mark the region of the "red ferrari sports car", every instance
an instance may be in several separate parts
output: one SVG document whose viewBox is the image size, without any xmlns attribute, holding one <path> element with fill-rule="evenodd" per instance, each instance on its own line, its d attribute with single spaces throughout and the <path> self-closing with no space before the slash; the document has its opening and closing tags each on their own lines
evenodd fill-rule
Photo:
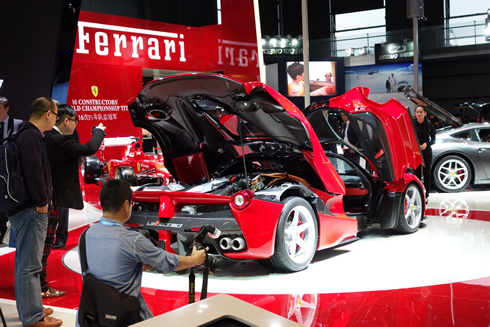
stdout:
<svg viewBox="0 0 490 327">
<path fill-rule="evenodd" d="M 165 78 L 148 83 L 137 96 L 128 102 L 129 110 L 134 125 L 150 131 L 161 147 L 166 166 L 176 181 L 162 186 L 148 185 L 134 188 L 133 199 L 135 203 L 129 227 L 160 230 L 169 250 L 173 249 L 169 244 L 176 244 L 177 253 L 184 255 L 195 234 L 204 225 L 212 226 L 222 231 L 218 239 L 205 238 L 212 253 L 231 259 L 256 259 L 274 271 L 291 272 L 302 270 L 308 266 L 316 251 L 341 245 L 357 239 L 358 220 L 361 226 L 377 223 L 382 227 L 408 234 L 416 231 L 423 217 L 425 206 L 423 185 L 412 172 L 422 161 L 408 110 L 395 99 L 381 105 L 368 99 L 368 88 L 356 88 L 323 104 L 315 104 L 302 112 L 286 98 L 263 83 L 255 82 L 246 83 L 218 74 L 193 74 Z M 337 117 L 342 112 L 346 113 L 362 145 L 354 150 L 368 163 L 366 168 L 336 152 L 335 144 L 344 142 L 339 135 Z"/>
</svg>

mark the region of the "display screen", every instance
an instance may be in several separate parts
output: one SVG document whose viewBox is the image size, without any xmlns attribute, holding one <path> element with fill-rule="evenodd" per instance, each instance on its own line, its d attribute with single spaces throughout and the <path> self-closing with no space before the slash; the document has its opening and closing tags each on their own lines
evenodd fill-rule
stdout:
<svg viewBox="0 0 490 327">
<path fill-rule="evenodd" d="M 336 66 L 337 66 L 335 61 L 309 61 L 309 74 L 310 96 L 330 96 L 337 95 Z M 290 61 L 286 62 L 287 80 L 288 87 L 287 92 L 288 97 L 299 97 L 304 96 L 305 89 L 304 70 L 304 66 L 303 62 L 297 61 Z"/>
</svg>

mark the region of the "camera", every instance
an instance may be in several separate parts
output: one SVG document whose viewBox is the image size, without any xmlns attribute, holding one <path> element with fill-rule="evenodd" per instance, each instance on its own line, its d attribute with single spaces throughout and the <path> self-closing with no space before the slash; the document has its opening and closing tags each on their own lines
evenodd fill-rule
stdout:
<svg viewBox="0 0 490 327">
<path fill-rule="evenodd" d="M 212 237 L 210 238 L 215 239 L 220 236 L 221 232 L 220 230 L 209 225 L 203 225 L 194 237 L 192 244 L 188 250 L 186 255 L 189 256 L 191 255 L 194 245 L 198 250 L 205 249 L 205 248 L 202 244 L 207 236 Z M 216 258 L 209 256 L 206 251 L 206 258 L 203 266 L 208 269 L 211 274 L 213 274 L 218 265 L 218 262 Z"/>
</svg>

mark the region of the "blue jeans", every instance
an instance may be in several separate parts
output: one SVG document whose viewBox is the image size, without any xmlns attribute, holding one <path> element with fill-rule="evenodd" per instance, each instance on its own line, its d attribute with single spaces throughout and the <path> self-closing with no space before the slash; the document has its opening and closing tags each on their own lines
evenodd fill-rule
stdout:
<svg viewBox="0 0 490 327">
<path fill-rule="evenodd" d="M 42 270 L 41 258 L 43 253 L 44 241 L 46 237 L 48 221 L 48 213 L 35 213 L 35 208 L 31 207 L 17 213 L 9 218 L 12 227 L 15 232 L 17 240 L 17 246 L 15 256 L 15 290 L 17 309 L 20 318 L 24 326 L 33 324 L 44 317 L 39 274 Z"/>
</svg>

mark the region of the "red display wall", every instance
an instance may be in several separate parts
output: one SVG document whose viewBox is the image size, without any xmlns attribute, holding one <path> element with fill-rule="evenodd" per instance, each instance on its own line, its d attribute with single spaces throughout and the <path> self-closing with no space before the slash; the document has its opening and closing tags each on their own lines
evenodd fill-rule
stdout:
<svg viewBox="0 0 490 327">
<path fill-rule="evenodd" d="M 131 136 L 141 136 L 141 131 L 132 125 L 126 106 L 127 101 L 138 93 L 142 87 L 142 78 L 143 68 L 200 72 L 213 71 L 222 71 L 226 75 L 245 81 L 260 80 L 258 64 L 258 53 L 253 6 L 253 0 L 240 1 L 240 7 L 232 0 L 221 0 L 222 24 L 202 27 L 200 28 L 87 12 L 80 13 L 69 86 L 67 101 L 77 112 L 80 122 L 77 128 L 81 142 L 86 142 L 90 137 L 91 127 L 102 123 L 107 126 L 108 137 Z"/>
</svg>

